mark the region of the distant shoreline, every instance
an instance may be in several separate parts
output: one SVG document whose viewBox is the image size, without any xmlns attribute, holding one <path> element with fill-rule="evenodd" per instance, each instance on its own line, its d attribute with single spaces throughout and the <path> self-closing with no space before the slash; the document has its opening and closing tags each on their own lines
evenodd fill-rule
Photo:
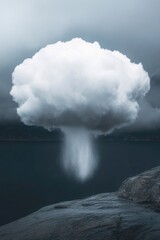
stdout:
<svg viewBox="0 0 160 240">
<path fill-rule="evenodd" d="M 55 139 L 57 140 L 53 139 L 0 139 L 0 142 L 61 142 L 64 140 L 62 139 Z M 160 139 L 99 139 L 99 141 L 115 142 L 160 142 Z"/>
</svg>

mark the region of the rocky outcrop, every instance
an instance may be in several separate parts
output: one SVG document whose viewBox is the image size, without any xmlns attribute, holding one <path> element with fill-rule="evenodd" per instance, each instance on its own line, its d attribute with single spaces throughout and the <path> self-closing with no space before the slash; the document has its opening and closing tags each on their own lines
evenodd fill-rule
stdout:
<svg viewBox="0 0 160 240">
<path fill-rule="evenodd" d="M 157 167 L 150 170 L 133 177 L 126 179 L 122 184 L 119 190 L 119 196 L 132 200 L 136 202 L 146 202 L 154 204 L 158 206 L 160 206 L 160 167 Z"/>
<path fill-rule="evenodd" d="M 150 171 L 137 176 L 131 179 L 126 180 L 122 185 L 118 193 L 104 193 L 84 199 L 71 201 L 52 205 L 45 207 L 34 213 L 26 217 L 9 224 L 5 225 L 0 228 L 0 239 L 3 240 L 144 240 L 160 240 L 160 215 L 156 208 L 152 208 L 154 202 L 158 203 L 157 196 L 157 190 L 153 190 L 156 186 L 156 180 L 158 184 L 158 167 Z M 134 192 L 138 196 L 134 199 L 134 195 L 127 182 L 132 183 L 135 189 Z M 121 197 L 129 198 L 139 202 L 145 202 L 142 205 Z M 138 190 L 143 185 L 146 189 L 143 194 L 139 193 L 144 189 Z M 141 184 L 135 183 L 135 186 L 133 183 L 139 177 Z M 143 176 L 149 176 L 143 182 L 142 180 Z M 153 180 L 152 183 L 149 183 L 149 177 L 150 175 L 150 181 Z M 136 191 L 136 186 L 138 187 L 137 192 Z M 149 203 L 146 203 L 146 198 Z M 147 196 L 142 198 L 143 195 Z"/>
</svg>

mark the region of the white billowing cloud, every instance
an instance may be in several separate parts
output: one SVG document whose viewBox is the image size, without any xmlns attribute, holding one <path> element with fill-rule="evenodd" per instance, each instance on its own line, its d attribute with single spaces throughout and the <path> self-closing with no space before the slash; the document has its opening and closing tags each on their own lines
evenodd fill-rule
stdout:
<svg viewBox="0 0 160 240">
<path fill-rule="evenodd" d="M 97 133 L 108 133 L 112 131 L 116 128 L 122 127 L 131 123 L 136 119 L 139 108 L 138 102 L 143 98 L 150 88 L 150 80 L 147 73 L 144 70 L 141 64 L 132 63 L 126 56 L 117 51 L 111 51 L 101 48 L 97 42 L 90 43 L 78 38 L 65 42 L 60 42 L 47 46 L 34 55 L 31 59 L 27 59 L 21 64 L 16 67 L 13 73 L 13 86 L 11 92 L 12 97 L 18 104 L 17 112 L 23 122 L 28 125 L 37 125 L 51 130 L 55 128 L 60 128 L 65 134 L 64 157 L 64 168 L 81 180 L 84 180 L 92 175 L 95 169 L 96 163 L 96 159 L 92 142 L 92 132 Z"/>
<path fill-rule="evenodd" d="M 139 108 L 138 101 L 145 96 L 149 89 L 150 85 L 150 81 L 148 75 L 144 70 L 141 64 L 133 64 L 128 58 L 117 51 L 111 51 L 101 48 L 97 42 L 89 43 L 77 38 L 67 42 L 60 42 L 43 48 L 30 59 L 27 59 L 21 64 L 16 67 L 13 74 L 13 87 L 11 91 L 11 95 L 18 104 L 17 112 L 23 122 L 28 125 L 38 125 L 49 129 L 67 127 L 82 127 L 101 132 L 107 132 L 133 122 L 137 116 Z"/>
</svg>

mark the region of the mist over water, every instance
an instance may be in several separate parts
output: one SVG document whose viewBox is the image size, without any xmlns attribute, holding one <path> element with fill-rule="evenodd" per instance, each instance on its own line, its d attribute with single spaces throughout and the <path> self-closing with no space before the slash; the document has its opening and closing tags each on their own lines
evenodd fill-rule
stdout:
<svg viewBox="0 0 160 240">
<path fill-rule="evenodd" d="M 67 172 L 75 176 L 77 180 L 83 181 L 92 176 L 96 167 L 97 163 L 96 158 L 96 154 L 94 150 L 94 144 L 93 142 L 94 138 L 93 133 L 92 133 L 86 129 L 82 128 L 66 128 L 63 130 L 65 134 L 65 140 L 63 152 L 63 165 L 66 171 Z"/>
</svg>

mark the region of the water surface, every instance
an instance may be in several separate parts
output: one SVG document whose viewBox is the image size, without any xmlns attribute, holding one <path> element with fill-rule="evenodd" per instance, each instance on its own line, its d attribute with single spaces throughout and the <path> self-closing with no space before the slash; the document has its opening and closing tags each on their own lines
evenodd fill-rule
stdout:
<svg viewBox="0 0 160 240">
<path fill-rule="evenodd" d="M 86 197 L 97 193 L 113 191 L 117 190 L 123 180 L 128 177 L 159 165 L 160 161 L 160 142 L 137 142 L 109 141 L 102 139 L 104 140 L 97 140 L 95 143 L 99 157 L 99 167 L 92 178 L 86 182 L 82 183 L 77 182 L 63 171 L 61 161 L 61 153 L 63 142 L 58 140 L 51 142 L 0 142 L 0 225 L 4 224 L 26 215 L 46 205 L 62 201 Z"/>
</svg>

